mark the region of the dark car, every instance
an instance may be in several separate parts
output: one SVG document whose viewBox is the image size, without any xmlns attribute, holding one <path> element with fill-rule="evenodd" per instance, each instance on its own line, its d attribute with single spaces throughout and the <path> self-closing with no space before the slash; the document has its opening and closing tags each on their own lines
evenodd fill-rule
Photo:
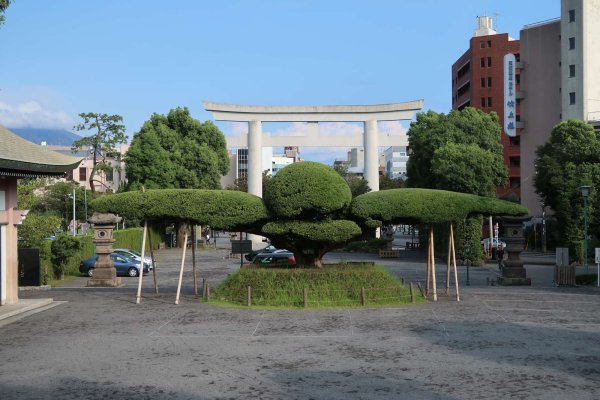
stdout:
<svg viewBox="0 0 600 400">
<path fill-rule="evenodd" d="M 255 256 L 252 263 L 258 265 L 281 266 L 288 265 L 296 265 L 295 257 L 293 253 L 286 250 L 277 250 L 270 253 L 260 253 Z"/>
<path fill-rule="evenodd" d="M 117 275 L 135 277 L 139 275 L 139 262 L 131 258 L 128 258 L 120 254 L 112 253 L 110 256 L 116 270 Z M 92 277 L 95 263 L 96 263 L 98 256 L 94 255 L 80 263 L 79 270 L 81 273 Z M 150 271 L 149 264 L 145 263 L 143 269 L 145 274 Z"/>
<path fill-rule="evenodd" d="M 261 249 L 257 250 L 255 250 L 245 255 L 246 260 L 251 261 L 253 261 L 255 257 L 259 254 L 264 253 L 271 253 L 277 250 L 277 248 L 270 244 L 265 247 Z"/>
</svg>

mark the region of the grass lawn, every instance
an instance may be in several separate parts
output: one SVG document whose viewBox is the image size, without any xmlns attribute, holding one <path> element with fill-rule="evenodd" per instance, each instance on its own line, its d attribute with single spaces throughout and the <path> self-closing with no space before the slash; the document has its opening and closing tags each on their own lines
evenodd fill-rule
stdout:
<svg viewBox="0 0 600 400">
<path fill-rule="evenodd" d="M 365 307 L 412 304 L 409 286 L 405 286 L 382 266 L 360 264 L 358 265 L 328 265 L 321 269 L 315 268 L 300 268 L 288 269 L 258 267 L 241 269 L 227 277 L 212 294 L 210 302 L 214 304 L 234 306 L 248 306 L 248 287 L 251 287 L 251 305 L 264 308 L 304 308 L 304 288 L 307 292 L 307 307 L 312 308 L 343 307 L 356 307 L 362 305 L 362 288 L 364 288 Z M 421 303 L 425 301 L 415 285 L 414 290 L 415 303 Z"/>
</svg>

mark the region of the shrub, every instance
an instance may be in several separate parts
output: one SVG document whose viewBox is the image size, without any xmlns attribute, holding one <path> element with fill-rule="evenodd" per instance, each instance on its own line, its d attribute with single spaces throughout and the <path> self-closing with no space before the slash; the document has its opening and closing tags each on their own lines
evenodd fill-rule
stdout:
<svg viewBox="0 0 600 400">
<path fill-rule="evenodd" d="M 66 264 L 75 255 L 81 247 L 81 243 L 75 238 L 71 236 L 67 236 L 66 234 L 61 234 L 51 243 L 51 260 L 55 276 L 64 279 Z"/>
</svg>

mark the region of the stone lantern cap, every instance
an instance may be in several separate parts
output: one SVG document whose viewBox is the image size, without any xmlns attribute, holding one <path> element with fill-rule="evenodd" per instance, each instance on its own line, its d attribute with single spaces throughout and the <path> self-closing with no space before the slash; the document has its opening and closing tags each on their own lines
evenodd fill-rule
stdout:
<svg viewBox="0 0 600 400">
<path fill-rule="evenodd" d="M 122 218 L 111 213 L 101 213 L 95 212 L 88 220 L 88 222 L 94 225 L 113 225 L 119 222 L 121 222 Z"/>
</svg>

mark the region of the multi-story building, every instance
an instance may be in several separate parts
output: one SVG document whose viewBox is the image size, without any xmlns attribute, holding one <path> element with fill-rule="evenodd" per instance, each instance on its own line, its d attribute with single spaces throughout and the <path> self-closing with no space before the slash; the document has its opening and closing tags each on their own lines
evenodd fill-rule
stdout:
<svg viewBox="0 0 600 400">
<path fill-rule="evenodd" d="M 486 112 L 495 112 L 502 122 L 504 118 L 504 55 L 513 53 L 518 63 L 520 56 L 519 41 L 512 38 L 507 33 L 499 34 L 493 28 L 491 17 L 483 16 L 477 18 L 478 25 L 470 42 L 469 49 L 452 65 L 452 109 L 461 110 L 466 107 L 473 107 Z M 507 186 L 497 187 L 497 197 L 519 201 L 521 196 L 520 189 L 521 184 L 520 165 L 521 161 L 520 140 L 520 131 L 522 127 L 520 120 L 520 109 L 519 100 L 517 95 L 516 118 L 516 136 L 511 137 L 502 132 L 500 142 L 503 146 L 504 163 L 508 170 L 509 180 Z M 516 91 L 520 90 L 520 74 L 517 68 L 516 73 Z"/>
<path fill-rule="evenodd" d="M 408 157 L 407 148 L 404 146 L 394 146 L 386 149 L 383 154 L 383 162 L 381 162 L 382 167 L 383 165 L 385 175 L 389 178 L 394 179 L 400 178 L 405 179 L 406 177 L 407 170 L 406 166 L 408 161 Z"/>
<path fill-rule="evenodd" d="M 570 119 L 576 119 L 588 122 L 600 130 L 600 58 L 600 23 L 600 0 L 561 0 L 561 18 L 535 24 L 527 25 L 521 30 L 521 69 L 522 91 L 521 112 L 524 128 L 521 133 L 521 150 L 523 157 L 521 164 L 522 188 L 522 204 L 529 209 L 531 215 L 541 215 L 543 206 L 534 188 L 535 168 L 535 152 L 538 147 L 548 141 L 553 127 L 560 122 Z"/>
</svg>

